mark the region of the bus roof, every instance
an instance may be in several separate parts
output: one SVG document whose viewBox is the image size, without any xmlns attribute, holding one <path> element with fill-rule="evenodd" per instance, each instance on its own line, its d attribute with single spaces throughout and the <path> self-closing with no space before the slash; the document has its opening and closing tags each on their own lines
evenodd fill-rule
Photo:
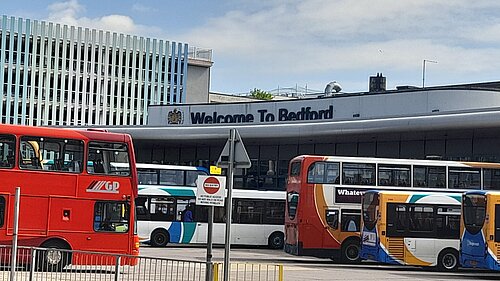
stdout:
<svg viewBox="0 0 500 281">
<path fill-rule="evenodd" d="M 100 140 L 105 141 L 109 141 L 124 142 L 132 139 L 128 134 L 116 133 L 112 133 L 101 131 L 97 131 L 93 130 L 64 128 L 48 127 L 41 127 L 18 125 L 14 125 L 0 124 L 0 134 L 27 135 L 45 137 L 61 138 L 76 139 L 86 140 L 90 139 L 98 141 Z"/>
<path fill-rule="evenodd" d="M 137 169 L 148 169 L 169 170 L 191 170 L 204 171 L 208 173 L 208 169 L 204 167 L 200 166 L 197 167 L 193 166 L 173 165 L 156 164 L 142 163 L 137 163 L 136 165 Z"/>
<path fill-rule="evenodd" d="M 336 156 L 307 155 L 306 155 L 299 155 L 292 159 L 291 162 L 296 161 L 301 161 L 307 158 L 314 158 L 319 159 L 316 161 L 331 161 L 359 163 L 370 163 L 389 164 L 412 165 L 445 166 L 449 166 L 475 168 L 496 168 L 500 169 L 500 163 L 478 162 L 457 161 L 441 160 L 432 160 L 410 159 L 388 158 L 362 157 Z"/>
</svg>

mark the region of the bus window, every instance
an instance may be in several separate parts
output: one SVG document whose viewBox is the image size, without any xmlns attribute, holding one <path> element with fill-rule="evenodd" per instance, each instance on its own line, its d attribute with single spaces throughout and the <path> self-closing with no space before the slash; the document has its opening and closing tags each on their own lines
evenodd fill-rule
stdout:
<svg viewBox="0 0 500 281">
<path fill-rule="evenodd" d="M 463 217 L 465 228 L 473 235 L 477 234 L 482 228 L 484 224 L 486 216 L 486 199 L 485 195 L 479 194 L 467 194 L 463 196 Z"/>
<path fill-rule="evenodd" d="M 334 229 L 338 229 L 339 215 L 339 211 L 337 210 L 326 210 L 326 221 L 329 226 Z"/>
<path fill-rule="evenodd" d="M 170 197 L 151 197 L 150 200 L 150 213 L 152 221 L 172 221 L 176 220 L 175 200 Z"/>
<path fill-rule="evenodd" d="M 484 189 L 489 190 L 500 190 L 500 169 L 483 169 L 483 177 L 484 177 L 483 181 Z"/>
<path fill-rule="evenodd" d="M 188 171 L 190 170 L 186 171 L 186 186 L 190 186 L 195 187 L 197 186 L 197 180 L 199 175 L 206 175 L 206 172 L 204 171 Z"/>
<path fill-rule="evenodd" d="M 446 174 L 446 167 L 422 166 L 414 166 L 414 187 L 442 188 L 446 188 L 446 180 L 445 182 Z"/>
<path fill-rule="evenodd" d="M 465 189 L 480 189 L 480 169 L 475 169 L 453 168 L 450 167 L 448 176 L 449 182 L 448 188 Z"/>
<path fill-rule="evenodd" d="M 362 205 L 363 216 L 363 220 L 365 227 L 369 230 L 373 230 L 377 222 L 378 214 L 379 197 L 378 193 L 372 192 L 368 192 L 364 194 Z"/>
<path fill-rule="evenodd" d="M 325 181 L 325 163 L 323 162 L 316 162 L 309 166 L 308 173 L 307 182 L 310 183 L 324 183 Z"/>
<path fill-rule="evenodd" d="M 289 192 L 287 195 L 287 200 L 288 214 L 290 219 L 292 220 L 294 219 L 296 215 L 299 198 L 299 194 L 295 192 Z"/>
<path fill-rule="evenodd" d="M 11 135 L 0 135 L 0 168 L 13 168 L 14 166 L 15 159 L 14 155 L 15 145 L 15 137 Z"/>
<path fill-rule="evenodd" d="M 137 219 L 140 220 L 149 220 L 150 218 L 150 213 L 147 206 L 147 197 L 143 197 L 139 196 L 141 197 L 137 197 L 135 201 L 136 205 L 136 209 Z"/>
<path fill-rule="evenodd" d="M 404 237 L 405 235 L 408 222 L 407 207 L 404 205 L 393 203 L 387 203 L 387 237 Z"/>
<path fill-rule="evenodd" d="M 233 223 L 250 224 L 262 224 L 264 211 L 264 201 L 262 200 L 238 199 L 236 199 L 234 203 L 235 207 L 233 209 Z"/>
<path fill-rule="evenodd" d="M 180 170 L 160 170 L 160 185 L 180 186 L 184 185 L 184 171 Z"/>
<path fill-rule="evenodd" d="M 350 209 L 342 209 L 341 212 L 341 220 L 342 224 L 341 229 L 342 231 L 351 232 L 357 232 L 361 229 L 359 229 L 360 223 L 360 210 Z"/>
<path fill-rule="evenodd" d="M 500 204 L 496 204 L 495 207 L 495 220 L 494 224 L 495 230 L 495 242 L 500 242 Z"/>
<path fill-rule="evenodd" d="M 298 161 L 296 162 L 291 163 L 290 168 L 290 176 L 298 176 L 300 175 L 301 167 L 301 162 Z"/>
<path fill-rule="evenodd" d="M 89 145 L 88 159 L 89 165 L 87 165 L 87 172 L 93 174 L 102 174 L 126 176 L 130 175 L 130 166 L 127 145 L 124 143 L 114 143 L 94 142 L 90 142 Z"/>
<path fill-rule="evenodd" d="M 460 235 L 460 212 L 461 214 L 460 206 L 439 206 L 437 209 L 435 221 L 437 233 L 437 237 L 440 238 L 459 239 Z"/>
<path fill-rule="evenodd" d="M 128 232 L 129 226 L 129 209 L 130 205 L 125 202 L 96 202 L 94 212 L 94 231 L 113 232 L 118 232 L 123 233 Z"/>
<path fill-rule="evenodd" d="M 378 178 L 380 186 L 396 186 L 409 187 L 411 183 L 410 178 L 410 165 L 394 165 L 380 164 L 378 168 Z"/>
<path fill-rule="evenodd" d="M 143 169 L 138 169 L 137 173 L 138 175 L 138 183 L 148 185 L 146 184 L 153 185 L 157 185 L 158 183 L 158 174 L 156 170 L 150 169 L 145 170 Z"/>
<path fill-rule="evenodd" d="M 408 211 L 408 219 L 409 217 L 408 225 L 408 229 L 411 234 L 417 233 L 418 232 L 422 234 L 418 237 L 421 237 L 425 236 L 424 232 L 432 233 L 434 229 L 434 225 L 433 206 L 426 206 L 412 205 L 414 206 L 409 206 Z M 411 235 L 412 238 L 416 235 Z"/>
<path fill-rule="evenodd" d="M 0 197 L 0 227 L 2 227 L 4 226 L 5 218 L 5 197 L 1 196 Z"/>
<path fill-rule="evenodd" d="M 375 164 L 363 163 L 344 163 L 342 168 L 343 174 L 343 184 L 350 185 L 375 185 Z"/>
<path fill-rule="evenodd" d="M 281 200 L 270 200 L 265 202 L 266 203 L 265 210 L 265 214 L 263 223 L 266 224 L 283 225 L 284 223 L 284 218 L 285 202 Z"/>
</svg>

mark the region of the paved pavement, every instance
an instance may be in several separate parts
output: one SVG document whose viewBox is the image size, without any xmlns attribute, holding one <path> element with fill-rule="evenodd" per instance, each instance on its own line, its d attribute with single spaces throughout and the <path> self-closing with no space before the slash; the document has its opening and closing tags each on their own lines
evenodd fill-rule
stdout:
<svg viewBox="0 0 500 281">
<path fill-rule="evenodd" d="M 251 248 L 243 248 L 233 247 L 231 250 L 231 261 L 241 263 L 245 262 L 256 263 L 276 263 L 284 265 L 284 280 L 289 281 L 318 280 L 354 280 L 365 281 L 390 280 L 500 280 L 500 272 L 492 272 L 477 270 L 461 270 L 452 273 L 440 272 L 433 269 L 414 267 L 390 266 L 367 262 L 355 265 L 347 264 L 339 264 L 327 259 L 321 259 L 310 257 L 298 257 L 287 254 L 280 250 L 272 250 L 260 248 L 255 249 Z M 154 248 L 146 246 L 141 248 L 141 255 L 156 257 L 161 257 L 175 259 L 199 261 L 205 261 L 206 257 L 206 248 L 197 246 L 169 246 L 165 248 Z M 221 263 L 224 259 L 224 248 L 213 248 L 213 261 Z"/>
</svg>

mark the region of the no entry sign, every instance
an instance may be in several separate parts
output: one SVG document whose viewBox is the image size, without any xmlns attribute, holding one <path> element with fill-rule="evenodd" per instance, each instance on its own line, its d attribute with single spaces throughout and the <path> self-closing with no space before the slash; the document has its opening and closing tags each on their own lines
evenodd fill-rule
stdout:
<svg viewBox="0 0 500 281">
<path fill-rule="evenodd" d="M 197 185 L 196 205 L 219 206 L 224 206 L 226 180 L 227 178 L 220 176 L 198 176 Z"/>
</svg>

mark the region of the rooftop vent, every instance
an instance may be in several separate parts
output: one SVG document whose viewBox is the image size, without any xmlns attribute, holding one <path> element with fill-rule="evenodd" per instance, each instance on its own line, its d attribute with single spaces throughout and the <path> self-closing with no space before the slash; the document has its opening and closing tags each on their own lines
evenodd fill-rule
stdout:
<svg viewBox="0 0 500 281">
<path fill-rule="evenodd" d="M 338 93 L 342 90 L 341 86 L 338 82 L 334 81 L 327 84 L 324 91 L 325 95 L 325 96 L 329 96 L 335 94 L 333 93 Z"/>
<path fill-rule="evenodd" d="M 375 76 L 370 76 L 369 87 L 369 92 L 382 92 L 386 91 L 386 77 L 383 76 L 382 73 L 377 73 L 377 75 Z"/>
</svg>

